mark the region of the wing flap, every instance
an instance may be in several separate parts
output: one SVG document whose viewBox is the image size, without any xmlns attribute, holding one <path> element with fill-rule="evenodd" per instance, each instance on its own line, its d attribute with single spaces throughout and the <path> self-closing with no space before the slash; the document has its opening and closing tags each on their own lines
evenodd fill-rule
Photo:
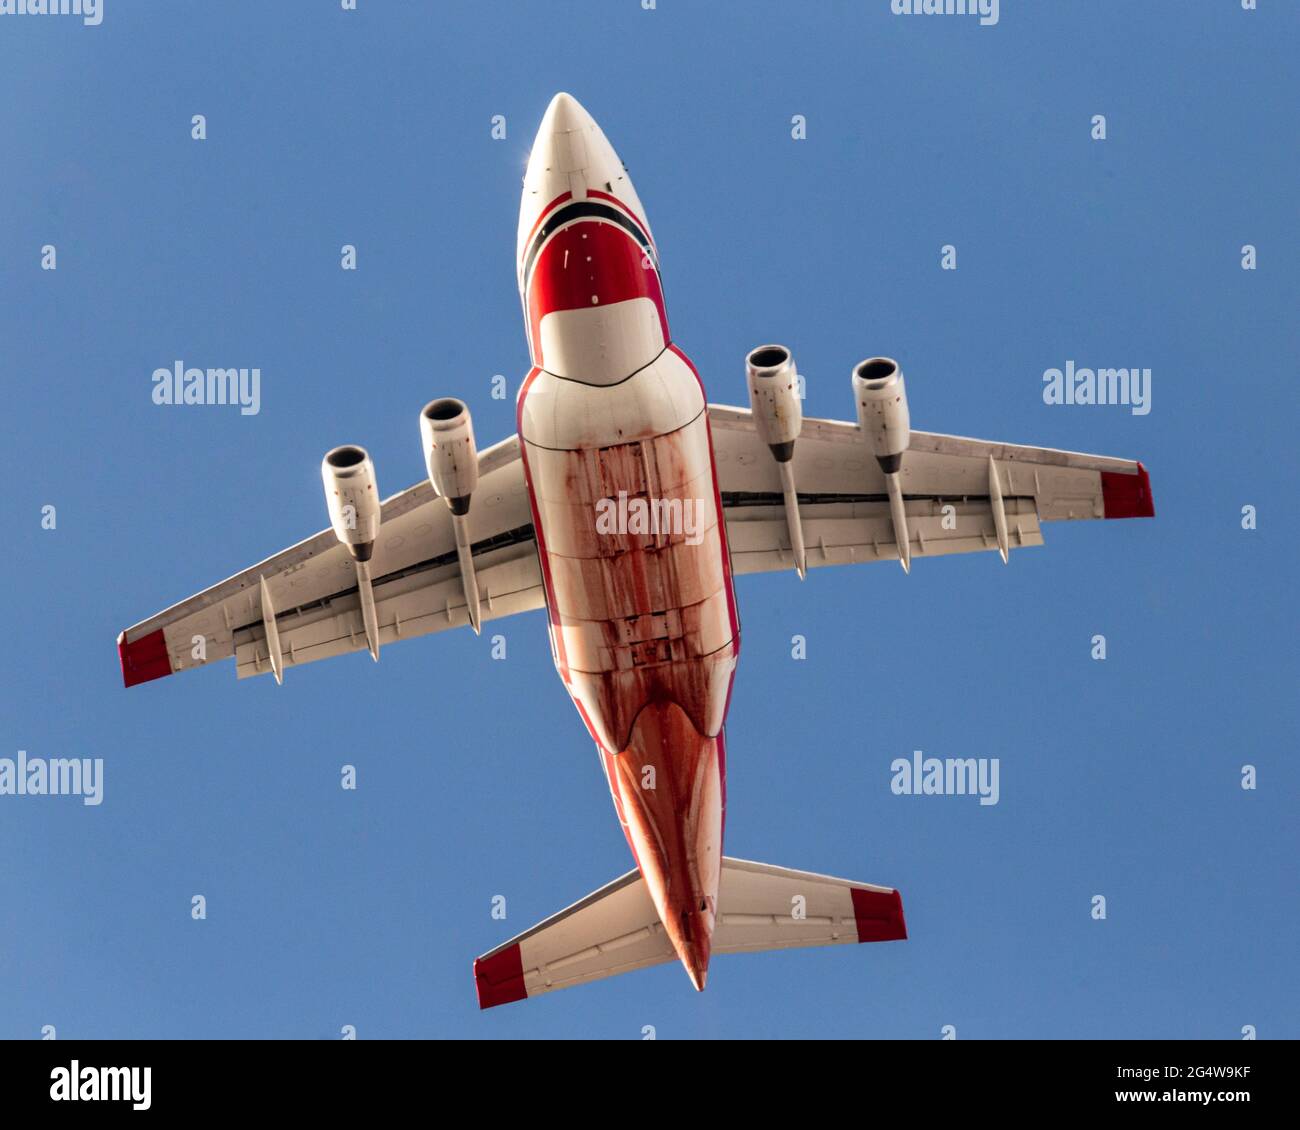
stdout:
<svg viewBox="0 0 1300 1130">
<path fill-rule="evenodd" d="M 419 573 L 374 586 L 380 646 L 469 624 L 469 618 L 459 571 L 443 566 L 438 580 Z M 277 616 L 278 638 L 286 668 L 368 648 L 358 594 L 354 590 L 307 611 Z M 544 607 L 545 603 L 540 567 L 532 541 L 498 552 L 476 564 L 483 622 Z M 260 622 L 241 629 L 235 636 L 236 673 L 240 679 L 272 672 L 265 627 Z"/>
<path fill-rule="evenodd" d="M 898 551 L 894 528 L 887 502 L 811 504 L 800 507 L 809 568 L 898 559 Z M 998 549 L 997 532 L 991 507 L 987 500 L 958 500 L 947 504 L 937 501 L 911 500 L 906 503 L 913 558 Z M 735 575 L 793 568 L 788 521 L 780 507 L 743 507 L 727 512 L 727 533 Z M 1042 546 L 1043 538 L 1032 499 L 1004 499 L 1011 548 Z M 945 504 L 953 507 L 950 515 L 944 512 Z"/>
</svg>

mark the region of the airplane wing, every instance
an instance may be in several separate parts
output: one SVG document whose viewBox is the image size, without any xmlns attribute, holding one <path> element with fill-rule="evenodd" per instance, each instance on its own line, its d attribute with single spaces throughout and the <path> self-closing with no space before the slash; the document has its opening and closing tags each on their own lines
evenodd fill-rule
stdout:
<svg viewBox="0 0 1300 1130">
<path fill-rule="evenodd" d="M 638 870 L 633 870 L 474 961 L 479 1006 L 484 1009 L 674 960 L 676 955 Z M 896 890 L 723 856 L 712 954 L 726 954 L 811 946 L 906 939 L 901 897 Z"/>
<path fill-rule="evenodd" d="M 1053 520 L 1152 517 L 1154 513 L 1149 477 L 1141 463 L 1128 460 L 913 431 L 900 467 L 905 551 L 901 552 L 885 476 L 855 423 L 805 417 L 793 450 L 793 480 L 807 567 L 889 560 L 908 562 L 915 557 L 990 550 L 1003 552 L 1042 544 L 1041 522 Z M 710 404 L 709 413 L 734 574 L 794 568 L 790 519 L 779 465 L 759 435 L 750 409 Z"/>
<path fill-rule="evenodd" d="M 117 640 L 126 687 L 233 656 L 239 678 L 274 672 L 279 678 L 284 668 L 368 648 L 356 568 L 347 548 L 329 528 L 124 631 Z M 369 565 L 380 646 L 470 622 L 452 514 L 427 479 L 383 501 L 378 536 Z M 479 484 L 465 522 L 483 621 L 545 606 L 542 583 L 517 437 L 511 437 L 478 454 Z M 274 661 L 267 638 L 277 645 Z"/>
</svg>

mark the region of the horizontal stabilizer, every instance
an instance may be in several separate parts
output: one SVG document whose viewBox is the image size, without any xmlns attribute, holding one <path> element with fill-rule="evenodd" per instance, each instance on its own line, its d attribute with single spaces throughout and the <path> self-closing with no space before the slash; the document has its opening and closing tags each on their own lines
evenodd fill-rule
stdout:
<svg viewBox="0 0 1300 1130">
<path fill-rule="evenodd" d="M 724 857 L 718 919 L 713 936 L 712 953 L 719 954 L 876 941 L 905 940 L 907 936 L 900 893 L 893 889 L 737 859 Z"/>
<path fill-rule="evenodd" d="M 659 919 L 640 872 L 635 869 L 475 961 L 474 968 L 480 1008 L 487 1008 L 672 960 L 676 953 Z"/>
<path fill-rule="evenodd" d="M 474 968 L 480 1008 L 486 1008 L 674 960 L 676 955 L 639 872 L 635 869 L 475 961 Z M 712 953 L 719 954 L 874 941 L 901 940 L 907 937 L 900 895 L 893 889 L 731 858 L 724 856 Z"/>
</svg>

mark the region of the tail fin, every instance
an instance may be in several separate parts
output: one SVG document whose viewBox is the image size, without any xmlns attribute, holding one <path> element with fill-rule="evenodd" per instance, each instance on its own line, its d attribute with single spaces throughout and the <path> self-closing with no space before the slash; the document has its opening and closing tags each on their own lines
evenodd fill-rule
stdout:
<svg viewBox="0 0 1300 1130">
<path fill-rule="evenodd" d="M 633 870 L 475 961 L 474 968 L 481 1009 L 673 960 L 677 957 L 638 871 Z M 902 940 L 908 937 L 898 891 L 724 856 L 712 953 L 718 954 L 873 941 Z"/>
</svg>

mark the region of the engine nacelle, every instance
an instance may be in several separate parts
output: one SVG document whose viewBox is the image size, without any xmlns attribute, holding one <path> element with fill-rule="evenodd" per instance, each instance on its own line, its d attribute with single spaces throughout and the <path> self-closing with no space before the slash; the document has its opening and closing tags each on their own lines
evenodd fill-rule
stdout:
<svg viewBox="0 0 1300 1130">
<path fill-rule="evenodd" d="M 447 500 L 453 514 L 462 515 L 468 513 L 471 496 L 478 484 L 478 460 L 469 409 L 463 401 L 453 398 L 442 398 L 429 402 L 421 412 L 420 424 L 429 478 L 437 494 Z"/>
<path fill-rule="evenodd" d="M 859 426 L 885 474 L 895 473 L 900 469 L 902 457 L 910 443 L 910 421 L 903 376 L 898 364 L 891 358 L 877 357 L 862 361 L 853 369 L 852 382 L 856 401 Z"/>
<path fill-rule="evenodd" d="M 381 507 L 374 467 L 365 449 L 354 445 L 345 445 L 333 449 L 324 456 L 321 469 L 330 521 L 338 540 L 348 547 L 355 560 L 369 561 L 381 521 Z"/>
<path fill-rule="evenodd" d="M 747 380 L 755 426 L 762 441 L 769 446 L 778 462 L 787 462 L 792 458 L 794 443 L 800 433 L 802 424 L 802 410 L 796 366 L 790 351 L 782 346 L 773 344 L 759 347 L 750 352 L 746 359 Z"/>
</svg>

